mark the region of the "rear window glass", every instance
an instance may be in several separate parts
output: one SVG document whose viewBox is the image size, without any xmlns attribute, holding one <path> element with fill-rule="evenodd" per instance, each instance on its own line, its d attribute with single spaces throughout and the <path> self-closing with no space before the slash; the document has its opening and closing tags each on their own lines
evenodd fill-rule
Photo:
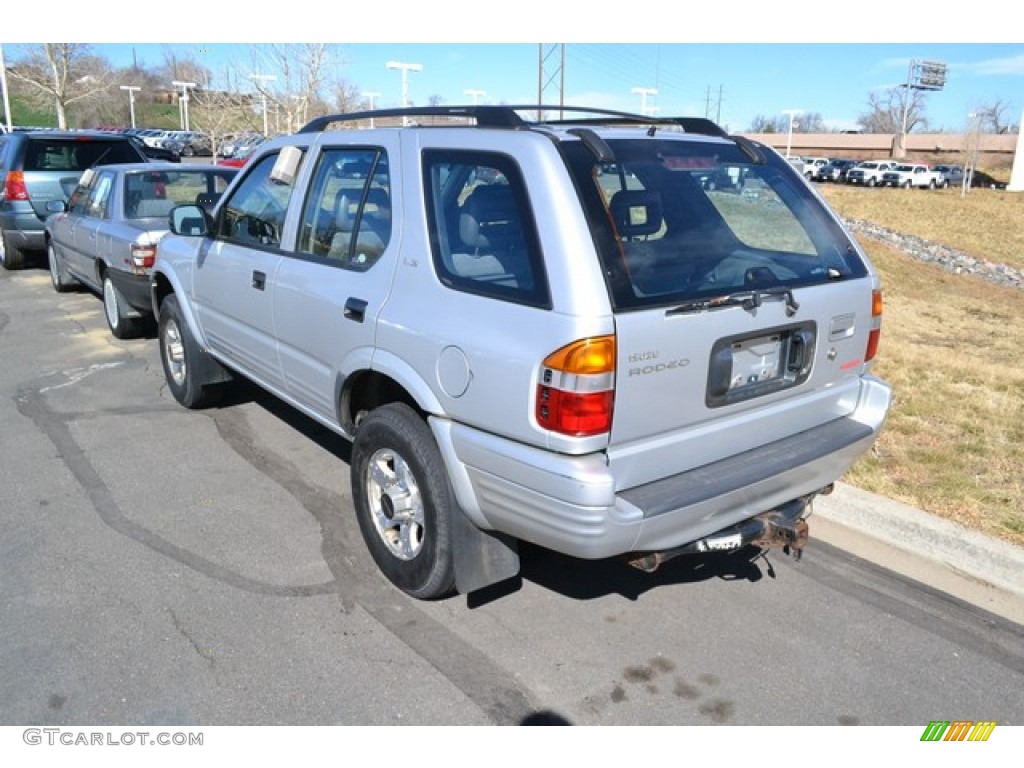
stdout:
<svg viewBox="0 0 1024 768">
<path fill-rule="evenodd" d="M 851 241 L 790 164 L 765 149 L 765 163 L 755 162 L 734 144 L 641 138 L 609 141 L 616 161 L 600 165 L 582 144 L 566 143 L 565 152 L 583 198 L 615 306 L 620 310 L 726 295 L 740 291 L 799 286 L 865 275 L 867 270 Z"/>
<path fill-rule="evenodd" d="M 75 171 L 80 172 L 92 166 L 119 163 L 131 163 L 144 161 L 138 151 L 127 141 L 114 141 L 84 138 L 77 139 L 34 139 L 27 145 L 24 166 L 24 171 Z"/>
<path fill-rule="evenodd" d="M 182 204 L 197 204 L 211 210 L 226 189 L 236 170 L 228 168 L 219 171 L 203 170 L 188 170 L 186 165 L 184 170 L 166 171 L 142 171 L 125 174 L 124 181 L 125 218 L 165 218 L 174 206 Z"/>
</svg>

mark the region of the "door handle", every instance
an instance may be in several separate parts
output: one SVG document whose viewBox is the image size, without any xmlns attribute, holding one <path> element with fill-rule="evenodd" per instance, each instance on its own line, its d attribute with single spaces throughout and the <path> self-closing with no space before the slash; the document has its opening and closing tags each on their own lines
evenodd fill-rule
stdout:
<svg viewBox="0 0 1024 768">
<path fill-rule="evenodd" d="M 362 323 L 365 318 L 365 312 L 369 302 L 353 297 L 349 297 L 346 301 L 344 309 L 344 317 L 357 322 Z"/>
<path fill-rule="evenodd" d="M 252 288 L 263 291 L 265 288 L 266 278 L 266 274 L 261 271 L 254 270 L 252 274 Z"/>
</svg>

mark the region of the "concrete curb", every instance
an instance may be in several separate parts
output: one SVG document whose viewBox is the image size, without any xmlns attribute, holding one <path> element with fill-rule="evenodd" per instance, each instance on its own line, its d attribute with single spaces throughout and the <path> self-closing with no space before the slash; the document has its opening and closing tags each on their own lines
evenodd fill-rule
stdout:
<svg viewBox="0 0 1024 768">
<path fill-rule="evenodd" d="M 924 557 L 1017 596 L 1024 597 L 1024 550 L 1009 543 L 966 528 L 915 508 L 838 482 L 833 495 L 816 497 L 811 522 L 819 516 L 835 523 L 858 531 L 898 549 Z"/>
</svg>

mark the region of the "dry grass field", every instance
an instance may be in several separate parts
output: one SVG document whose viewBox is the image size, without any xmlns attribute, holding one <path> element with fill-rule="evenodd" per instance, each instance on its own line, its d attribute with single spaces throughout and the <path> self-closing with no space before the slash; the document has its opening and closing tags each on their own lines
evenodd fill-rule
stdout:
<svg viewBox="0 0 1024 768">
<path fill-rule="evenodd" d="M 894 387 L 894 406 L 875 449 L 852 469 L 844 480 L 857 486 L 918 507 L 1005 540 L 1024 546 L 1024 290 L 997 286 L 973 277 L 952 274 L 936 266 L 922 263 L 863 236 L 860 240 L 882 276 L 885 304 L 880 356 L 874 371 Z M 819 189 L 844 218 L 868 220 L 892 230 L 945 244 L 989 261 L 1024 267 L 1024 193 L 974 189 L 963 199 L 959 190 L 929 191 L 863 189 L 829 185 Z"/>
</svg>

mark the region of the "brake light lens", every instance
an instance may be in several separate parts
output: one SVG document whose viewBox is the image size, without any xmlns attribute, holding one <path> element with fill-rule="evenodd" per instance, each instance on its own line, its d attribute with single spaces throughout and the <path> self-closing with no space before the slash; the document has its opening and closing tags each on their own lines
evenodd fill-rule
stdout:
<svg viewBox="0 0 1024 768">
<path fill-rule="evenodd" d="M 11 171 L 6 174 L 4 186 L 4 197 L 8 200 L 30 200 L 24 180 L 24 175 L 22 171 Z"/>
<path fill-rule="evenodd" d="M 882 291 L 874 289 L 872 299 L 872 324 L 868 339 L 867 347 L 865 355 L 865 362 L 869 362 L 873 360 L 877 354 L 880 340 L 881 322 L 883 311 Z"/>
<path fill-rule="evenodd" d="M 146 274 L 150 268 L 154 265 L 156 256 L 156 245 L 131 244 L 131 271 L 135 274 Z"/>
<path fill-rule="evenodd" d="M 604 336 L 578 340 L 550 354 L 542 363 L 536 401 L 536 420 L 541 427 L 565 435 L 579 437 L 592 436 L 610 431 L 614 398 L 614 376 L 616 356 L 615 336 Z"/>
</svg>

